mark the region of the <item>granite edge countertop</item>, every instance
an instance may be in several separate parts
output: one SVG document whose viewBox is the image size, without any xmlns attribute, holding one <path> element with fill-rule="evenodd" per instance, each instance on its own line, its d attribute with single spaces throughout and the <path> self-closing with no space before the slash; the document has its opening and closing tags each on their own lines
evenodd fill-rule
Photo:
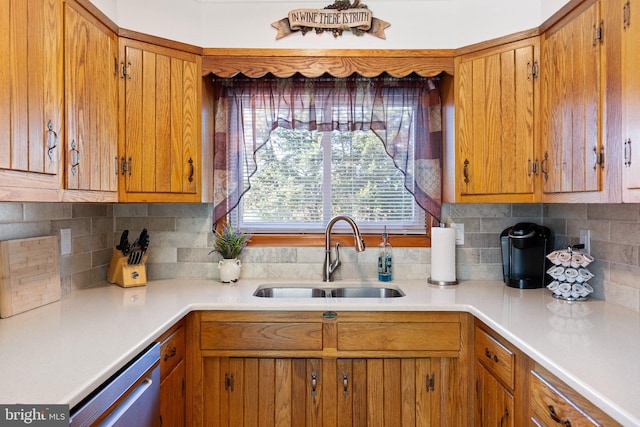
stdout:
<svg viewBox="0 0 640 427">
<path fill-rule="evenodd" d="M 107 284 L 66 294 L 60 301 L 5 319 L 0 319 L 0 353 L 4 362 L 0 368 L 0 403 L 49 404 L 61 403 L 74 406 L 189 312 L 203 310 L 383 311 L 458 311 L 471 313 L 623 425 L 640 425 L 640 362 L 640 313 L 599 300 L 571 303 L 554 299 L 547 289 L 523 290 L 510 288 L 497 281 L 463 281 L 459 285 L 442 287 L 427 284 L 426 280 L 396 281 L 382 284 L 374 279 L 359 286 L 397 286 L 405 292 L 406 297 L 385 299 L 369 298 L 341 299 L 337 298 L 281 299 L 258 298 L 251 295 L 258 285 L 266 283 L 294 284 L 288 280 L 240 280 L 234 287 L 211 280 L 189 279 L 168 279 L 149 282 L 145 287 L 123 288 Z M 351 280 L 325 284 L 314 281 L 295 281 L 299 283 L 333 287 L 354 284 Z"/>
</svg>

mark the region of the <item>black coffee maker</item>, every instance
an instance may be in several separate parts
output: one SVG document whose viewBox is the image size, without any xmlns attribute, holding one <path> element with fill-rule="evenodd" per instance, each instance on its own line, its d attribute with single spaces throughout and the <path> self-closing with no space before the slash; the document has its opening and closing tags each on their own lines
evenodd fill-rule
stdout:
<svg viewBox="0 0 640 427">
<path fill-rule="evenodd" d="M 551 251 L 552 243 L 552 234 L 549 228 L 532 223 L 524 222 L 505 229 L 501 234 L 501 249 L 502 253 L 504 282 L 510 287 L 525 289 L 541 288 L 545 286 L 546 270 L 550 264 L 545 256 Z"/>
</svg>

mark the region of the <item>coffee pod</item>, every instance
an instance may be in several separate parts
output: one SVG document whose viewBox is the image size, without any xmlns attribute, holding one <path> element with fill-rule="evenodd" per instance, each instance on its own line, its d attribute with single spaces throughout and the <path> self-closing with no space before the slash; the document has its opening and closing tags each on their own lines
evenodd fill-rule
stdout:
<svg viewBox="0 0 640 427">
<path fill-rule="evenodd" d="M 581 265 L 582 267 L 586 267 L 590 264 L 595 260 L 594 257 L 589 254 L 585 254 L 582 254 L 583 258 L 583 261 Z"/>
<path fill-rule="evenodd" d="M 591 273 L 591 272 L 584 268 L 579 268 L 578 273 L 577 281 L 581 282 L 585 282 L 589 280 L 595 276 Z"/>
<path fill-rule="evenodd" d="M 584 293 L 584 289 L 583 285 L 579 283 L 575 283 L 572 287 L 571 293 L 571 297 L 576 298 L 576 299 L 584 296 L 583 293 Z"/>
<path fill-rule="evenodd" d="M 567 267 L 570 265 L 571 261 L 571 254 L 567 252 L 560 252 L 557 259 L 562 266 Z"/>
<path fill-rule="evenodd" d="M 576 254 L 574 253 L 571 258 L 571 261 L 570 266 L 573 268 L 577 268 L 581 267 L 584 262 L 584 258 L 582 254 Z"/>
<path fill-rule="evenodd" d="M 579 271 L 574 268 L 567 268 L 564 272 L 566 279 L 569 283 L 571 283 L 575 282 L 579 274 L 578 272 Z"/>
<path fill-rule="evenodd" d="M 561 283 L 560 283 L 557 289 L 557 293 L 562 296 L 568 299 L 571 295 L 572 287 L 569 283 L 565 282 Z"/>
</svg>

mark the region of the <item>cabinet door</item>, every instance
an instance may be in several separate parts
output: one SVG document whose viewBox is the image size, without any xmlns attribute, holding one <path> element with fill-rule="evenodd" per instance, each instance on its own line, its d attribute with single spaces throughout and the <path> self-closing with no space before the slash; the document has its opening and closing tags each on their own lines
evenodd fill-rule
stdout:
<svg viewBox="0 0 640 427">
<path fill-rule="evenodd" d="M 325 381 L 325 425 L 335 425 L 339 427 L 366 426 L 392 427 L 397 426 L 420 426 L 441 425 L 441 413 L 440 406 L 443 402 L 441 369 L 437 359 L 421 358 L 399 358 L 397 359 L 341 359 L 325 362 L 325 374 L 330 368 L 335 374 L 335 393 L 330 393 L 327 389 L 327 381 Z"/>
<path fill-rule="evenodd" d="M 582 4 L 561 21 L 545 33 L 542 44 L 542 121 L 541 136 L 543 147 L 542 175 L 544 193 L 567 193 L 596 192 L 602 189 L 601 183 L 602 159 L 600 99 L 600 53 L 601 49 L 599 4 L 597 0 L 590 0 Z"/>
<path fill-rule="evenodd" d="M 160 414 L 162 422 L 162 426 L 180 427 L 185 425 L 185 412 L 186 372 L 184 359 L 179 362 L 161 383 L 160 388 Z"/>
<path fill-rule="evenodd" d="M 514 420 L 515 416 L 514 397 L 481 363 L 476 363 L 476 426 L 489 426 L 512 427 L 515 425 Z"/>
<path fill-rule="evenodd" d="M 458 201 L 534 201 L 537 165 L 536 152 L 536 103 L 538 37 L 500 47 L 463 56 L 456 61 L 457 88 L 456 92 L 457 172 Z"/>
<path fill-rule="evenodd" d="M 108 28 L 102 24 L 73 2 L 66 2 L 65 7 L 65 55 L 66 153 L 66 188 L 73 190 L 86 190 L 112 193 L 113 201 L 117 201 L 117 142 L 118 74 L 117 59 L 118 51 L 117 36 Z M 101 200 L 95 194 L 96 200 Z"/>
<path fill-rule="evenodd" d="M 210 357 L 204 359 L 204 426 L 276 426 L 280 427 L 323 426 L 322 411 L 322 361 L 318 359 L 260 358 L 223 358 Z"/>
<path fill-rule="evenodd" d="M 200 201 L 200 138 L 201 56 L 120 38 L 120 56 L 123 62 L 122 98 L 124 115 L 120 151 L 125 167 L 121 175 L 121 201 Z"/>
<path fill-rule="evenodd" d="M 60 196 L 54 191 L 62 188 L 61 149 L 63 127 L 62 118 L 62 4 L 60 0 L 1 0 L 0 5 L 0 59 L 6 68 L 0 83 L 0 169 L 2 200 L 56 200 Z"/>
<path fill-rule="evenodd" d="M 624 4 L 623 31 L 623 66 L 622 71 L 623 87 L 622 91 L 623 117 L 624 159 L 623 177 L 624 181 L 624 202 L 640 202 L 640 159 L 640 74 L 638 70 L 640 66 L 640 53 L 637 48 L 640 44 L 640 3 L 636 0 L 626 0 Z"/>
</svg>

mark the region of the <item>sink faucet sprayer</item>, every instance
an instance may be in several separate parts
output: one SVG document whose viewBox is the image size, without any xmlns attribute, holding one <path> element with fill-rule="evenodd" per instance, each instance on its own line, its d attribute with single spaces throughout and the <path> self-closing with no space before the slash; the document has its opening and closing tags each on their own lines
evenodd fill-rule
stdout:
<svg viewBox="0 0 640 427">
<path fill-rule="evenodd" d="M 331 259 L 331 231 L 335 223 L 340 220 L 344 220 L 351 226 L 354 237 L 354 244 L 356 252 L 361 252 L 365 250 L 365 243 L 354 220 L 348 216 L 343 215 L 339 215 L 332 218 L 326 226 L 325 235 L 325 255 L 323 271 L 323 282 L 332 282 L 332 275 L 338 268 L 341 264 L 339 253 L 339 248 L 340 244 L 338 241 L 335 246 L 336 258 L 333 262 Z"/>
</svg>

